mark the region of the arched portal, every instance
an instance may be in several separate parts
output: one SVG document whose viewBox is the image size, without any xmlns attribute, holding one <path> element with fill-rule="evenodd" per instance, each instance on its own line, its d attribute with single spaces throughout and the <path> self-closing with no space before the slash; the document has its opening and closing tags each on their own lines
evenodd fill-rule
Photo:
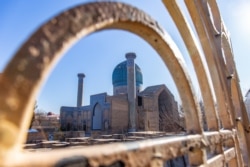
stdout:
<svg viewBox="0 0 250 167">
<path fill-rule="evenodd" d="M 66 131 L 70 131 L 71 129 L 71 123 L 67 123 Z"/>
<path fill-rule="evenodd" d="M 93 110 L 92 121 L 92 129 L 95 130 L 101 130 L 102 128 L 102 112 L 101 105 L 98 103 L 97 103 L 94 108 Z"/>
<path fill-rule="evenodd" d="M 68 114 L 66 117 L 66 130 L 69 131 L 73 130 L 73 126 L 74 128 L 73 123 L 73 118 L 71 114 Z"/>
<path fill-rule="evenodd" d="M 86 131 L 87 129 L 86 121 L 84 119 L 83 123 L 82 127 L 83 125 L 83 131 Z"/>
</svg>

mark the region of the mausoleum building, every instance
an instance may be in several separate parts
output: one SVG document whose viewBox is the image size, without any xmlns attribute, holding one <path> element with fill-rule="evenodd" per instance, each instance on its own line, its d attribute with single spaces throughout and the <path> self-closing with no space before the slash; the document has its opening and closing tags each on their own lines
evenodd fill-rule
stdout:
<svg viewBox="0 0 250 167">
<path fill-rule="evenodd" d="M 82 105 L 82 95 L 84 88 L 84 74 L 78 74 L 78 82 L 77 105 L 74 107 L 61 106 L 60 113 L 61 129 L 65 131 L 84 131 L 87 133 L 91 133 L 94 131 L 99 131 L 107 134 L 114 133 L 122 133 L 138 131 L 164 131 L 171 132 L 180 130 L 180 119 L 178 111 L 178 105 L 173 95 L 165 85 L 158 85 L 150 86 L 142 90 L 143 80 L 143 75 L 139 66 L 135 63 L 136 53 L 126 53 L 126 60 L 118 64 L 115 68 L 112 75 L 113 95 L 109 95 L 106 93 L 101 93 L 90 96 L 90 105 Z"/>
</svg>

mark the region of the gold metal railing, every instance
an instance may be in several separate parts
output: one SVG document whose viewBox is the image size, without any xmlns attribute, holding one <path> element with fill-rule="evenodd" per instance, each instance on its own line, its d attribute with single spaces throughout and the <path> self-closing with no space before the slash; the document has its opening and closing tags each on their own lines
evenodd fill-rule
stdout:
<svg viewBox="0 0 250 167">
<path fill-rule="evenodd" d="M 208 131 L 204 132 L 201 118 L 201 114 L 191 81 L 180 57 L 182 56 L 176 45 L 165 31 L 149 16 L 142 11 L 129 5 L 117 2 L 99 2 L 82 5 L 69 10 L 55 17 L 39 28 L 23 45 L 15 55 L 6 68 L 0 78 L 0 166 L 68 166 L 72 165 L 95 166 L 163 166 L 166 161 L 180 156 L 187 155 L 189 165 L 194 166 L 249 166 L 249 153 L 250 147 L 249 140 L 249 122 L 243 101 L 229 37 L 223 23 L 215 0 L 185 0 L 187 8 L 193 23 L 188 23 L 186 17 L 182 12 L 176 0 L 162 0 L 174 21 L 189 52 L 200 86 L 204 103 Z M 81 149 L 58 150 L 54 151 L 37 153 L 26 152 L 22 150 L 22 145 L 25 141 L 27 129 L 31 118 L 34 98 L 41 84 L 55 63 L 70 46 L 79 39 L 95 31 L 113 28 L 127 30 L 143 38 L 157 51 L 168 68 L 179 92 L 185 114 L 186 134 L 178 137 L 165 137 L 127 143 L 119 143 L 88 147 Z M 193 24 L 199 37 L 194 36 L 189 24 Z M 201 55 L 203 51 L 206 61 L 202 62 Z M 204 63 L 208 64 L 208 73 L 205 69 Z M 202 52 L 198 48 L 198 42 L 202 46 Z M 216 105 L 212 92 L 215 91 Z M 211 77 L 212 85 L 209 84 L 209 76 Z"/>
</svg>

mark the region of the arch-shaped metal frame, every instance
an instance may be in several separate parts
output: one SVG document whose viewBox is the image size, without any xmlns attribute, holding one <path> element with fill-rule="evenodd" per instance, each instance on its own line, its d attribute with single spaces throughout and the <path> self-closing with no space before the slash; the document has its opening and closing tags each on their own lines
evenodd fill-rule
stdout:
<svg viewBox="0 0 250 167">
<path fill-rule="evenodd" d="M 242 99 L 242 95 L 236 94 L 235 92 L 240 90 L 238 81 L 239 82 L 234 63 L 232 62 L 233 58 L 230 42 L 222 20 L 220 14 L 219 9 L 215 0 L 207 1 L 209 0 L 201 1 L 189 1 L 185 0 L 186 5 L 188 9 L 195 27 L 201 43 L 209 69 L 215 93 L 217 99 L 218 109 L 219 114 L 222 125 L 222 127 L 228 129 L 233 129 L 235 128 L 239 131 L 241 140 L 244 143 L 242 149 L 244 156 L 248 155 L 248 160 L 250 155 L 246 152 L 250 151 L 249 142 L 245 142 L 245 134 L 249 139 L 249 134 L 247 131 L 243 132 L 241 126 L 237 129 L 236 125 L 236 116 L 241 114 L 237 114 L 237 111 L 235 111 L 234 101 L 242 106 L 235 108 L 241 108 L 241 111 L 243 118 L 243 126 L 250 122 L 244 118 L 246 116 L 246 112 Z M 232 88 L 227 80 L 231 77 L 229 72 L 232 72 L 232 68 L 236 77 L 233 80 Z M 238 160 L 242 157 L 238 156 L 237 161 L 238 165 L 242 166 L 243 164 Z M 239 146 L 236 141 L 234 143 L 236 148 L 239 150 Z M 224 51 L 224 55 L 227 62 L 225 63 L 222 50 Z M 249 161 L 245 158 L 245 163 L 249 165 Z M 231 166 L 232 165 L 236 165 L 236 162 L 232 162 Z M 233 89 L 233 87 L 237 87 L 237 90 Z M 232 147 L 232 143 L 228 145 Z M 237 136 L 235 140 L 238 140 Z"/>
<path fill-rule="evenodd" d="M 51 20 L 34 33 L 15 55 L 4 71 L 0 81 L 1 89 L 1 118 L 5 118 L 3 121 L 11 126 L 0 126 L 0 133 L 5 136 L 8 135 L 8 140 L 1 138 L 0 144 L 7 144 L 11 146 L 18 144 L 19 146 L 25 140 L 24 132 L 27 127 L 27 123 L 30 117 L 32 104 L 33 99 L 37 92 L 37 88 L 39 87 L 53 65 L 70 46 L 80 38 L 85 36 L 93 32 L 104 29 L 111 29 L 113 28 L 127 30 L 140 36 L 148 42 L 159 54 L 171 73 L 176 84 L 182 100 L 187 119 L 186 127 L 189 132 L 194 132 L 198 133 L 202 131 L 200 124 L 200 119 L 196 117 L 199 111 L 191 83 L 181 58 L 181 54 L 172 40 L 159 26 L 156 22 L 147 15 L 141 11 L 128 5 L 117 3 L 101 2 L 103 3 L 91 3 L 76 7 L 63 13 Z"/>
</svg>

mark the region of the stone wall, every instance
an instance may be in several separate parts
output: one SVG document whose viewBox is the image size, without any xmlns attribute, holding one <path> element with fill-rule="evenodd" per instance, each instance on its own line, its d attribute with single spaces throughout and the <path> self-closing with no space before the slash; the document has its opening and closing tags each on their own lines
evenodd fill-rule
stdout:
<svg viewBox="0 0 250 167">
<path fill-rule="evenodd" d="M 143 100 L 143 110 L 145 113 L 145 120 L 144 118 L 145 129 L 143 130 L 148 131 L 158 131 L 159 129 L 159 114 L 157 105 L 158 102 L 156 98 L 152 96 L 150 97 L 144 97 Z"/>
<path fill-rule="evenodd" d="M 43 132 L 31 132 L 33 133 L 28 133 L 26 143 L 35 143 L 39 141 L 46 140 L 47 140 L 47 135 Z"/>
<path fill-rule="evenodd" d="M 118 97 L 114 97 L 113 99 L 112 97 L 111 108 L 112 112 L 111 117 L 111 131 L 115 133 L 118 133 L 127 132 L 128 126 L 128 121 L 129 117 L 128 112 L 128 104 L 127 100 Z"/>
</svg>

